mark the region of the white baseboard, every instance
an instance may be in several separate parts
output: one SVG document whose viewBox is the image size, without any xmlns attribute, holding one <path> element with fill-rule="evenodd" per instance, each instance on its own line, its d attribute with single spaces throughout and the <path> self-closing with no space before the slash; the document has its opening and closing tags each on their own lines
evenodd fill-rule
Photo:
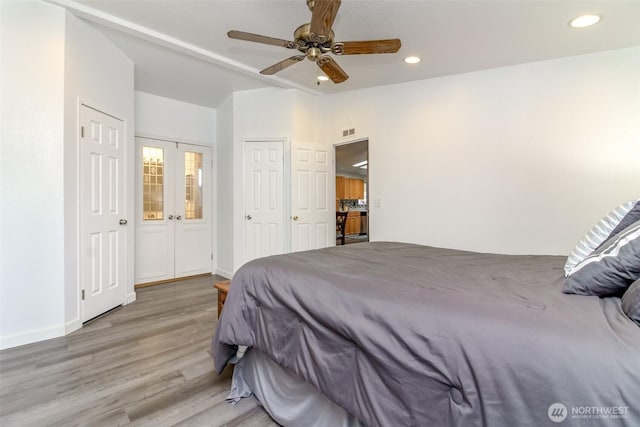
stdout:
<svg viewBox="0 0 640 427">
<path fill-rule="evenodd" d="M 0 350 L 7 349 L 33 343 L 50 339 L 64 336 L 82 328 L 82 321 L 78 318 L 64 324 L 46 328 L 38 329 L 8 336 L 0 337 Z M 136 293 L 133 292 L 127 295 L 125 304 L 130 304 L 136 300 Z"/>
<path fill-rule="evenodd" d="M 11 348 L 49 339 L 60 337 L 65 335 L 65 325 L 56 325 L 56 326 L 28 331 L 13 335 L 0 337 L 0 350 Z"/>
<path fill-rule="evenodd" d="M 126 298 L 125 305 L 129 304 L 135 301 L 136 301 L 136 291 L 129 293 Z"/>
<path fill-rule="evenodd" d="M 232 278 L 233 274 L 234 273 L 232 273 L 219 268 L 215 270 L 215 274 L 222 276 L 228 279 Z"/>
<path fill-rule="evenodd" d="M 65 328 L 65 335 L 67 335 L 77 330 L 82 328 L 82 324 L 81 320 L 78 318 L 74 320 L 66 323 Z"/>
</svg>

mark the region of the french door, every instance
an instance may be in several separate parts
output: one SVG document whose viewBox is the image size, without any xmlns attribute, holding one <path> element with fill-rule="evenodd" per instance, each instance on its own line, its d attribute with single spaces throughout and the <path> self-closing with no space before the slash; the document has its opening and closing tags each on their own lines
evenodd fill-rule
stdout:
<svg viewBox="0 0 640 427">
<path fill-rule="evenodd" d="M 212 272 L 212 221 L 211 208 L 212 204 L 211 151 L 209 147 L 139 137 L 135 139 L 137 144 L 138 186 L 136 209 L 136 254 L 135 283 L 141 284 Z"/>
</svg>

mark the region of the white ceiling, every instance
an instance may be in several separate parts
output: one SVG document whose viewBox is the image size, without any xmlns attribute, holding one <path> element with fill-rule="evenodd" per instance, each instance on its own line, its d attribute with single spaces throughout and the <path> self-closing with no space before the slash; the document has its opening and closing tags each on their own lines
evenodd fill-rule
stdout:
<svg viewBox="0 0 640 427">
<path fill-rule="evenodd" d="M 135 62 L 137 90 L 215 108 L 233 91 L 273 86 L 296 88 L 316 93 L 332 93 L 549 59 L 640 45 L 640 1 L 482 0 L 465 1 L 343 0 L 333 27 L 337 41 L 400 38 L 403 46 L 397 54 L 341 56 L 336 59 L 351 78 L 339 85 L 328 82 L 316 85 L 317 67 L 309 61 L 303 61 L 271 77 L 259 75 L 260 70 L 298 52 L 283 48 L 229 39 L 225 34 L 232 29 L 292 40 L 295 28 L 311 19 L 305 0 L 76 0 L 49 0 L 92 22 L 126 54 Z M 596 26 L 579 30 L 570 28 L 567 21 L 583 13 L 598 13 L 603 18 Z M 419 65 L 410 66 L 401 61 L 407 55 L 418 55 L 423 59 Z"/>
</svg>

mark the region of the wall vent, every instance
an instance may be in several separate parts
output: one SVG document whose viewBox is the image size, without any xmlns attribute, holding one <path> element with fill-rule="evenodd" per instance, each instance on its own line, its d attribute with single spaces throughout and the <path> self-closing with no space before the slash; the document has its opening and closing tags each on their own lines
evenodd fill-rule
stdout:
<svg viewBox="0 0 640 427">
<path fill-rule="evenodd" d="M 342 136 L 345 137 L 350 136 L 355 134 L 355 128 L 349 128 L 351 129 L 346 129 L 342 131 Z"/>
</svg>

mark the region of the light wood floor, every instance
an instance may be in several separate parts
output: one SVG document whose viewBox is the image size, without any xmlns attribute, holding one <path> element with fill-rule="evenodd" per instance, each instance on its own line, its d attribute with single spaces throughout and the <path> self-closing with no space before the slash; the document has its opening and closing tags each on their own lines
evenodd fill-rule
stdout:
<svg viewBox="0 0 640 427">
<path fill-rule="evenodd" d="M 217 294 L 213 288 L 214 276 L 138 289 L 136 301 L 96 320 L 67 336 L 0 352 L 0 426 L 100 426 L 137 425 L 162 426 L 277 426 L 253 398 L 245 399 L 235 407 L 223 402 L 230 388 L 230 369 L 219 376 L 215 374 L 209 349 L 217 316 Z"/>
</svg>

